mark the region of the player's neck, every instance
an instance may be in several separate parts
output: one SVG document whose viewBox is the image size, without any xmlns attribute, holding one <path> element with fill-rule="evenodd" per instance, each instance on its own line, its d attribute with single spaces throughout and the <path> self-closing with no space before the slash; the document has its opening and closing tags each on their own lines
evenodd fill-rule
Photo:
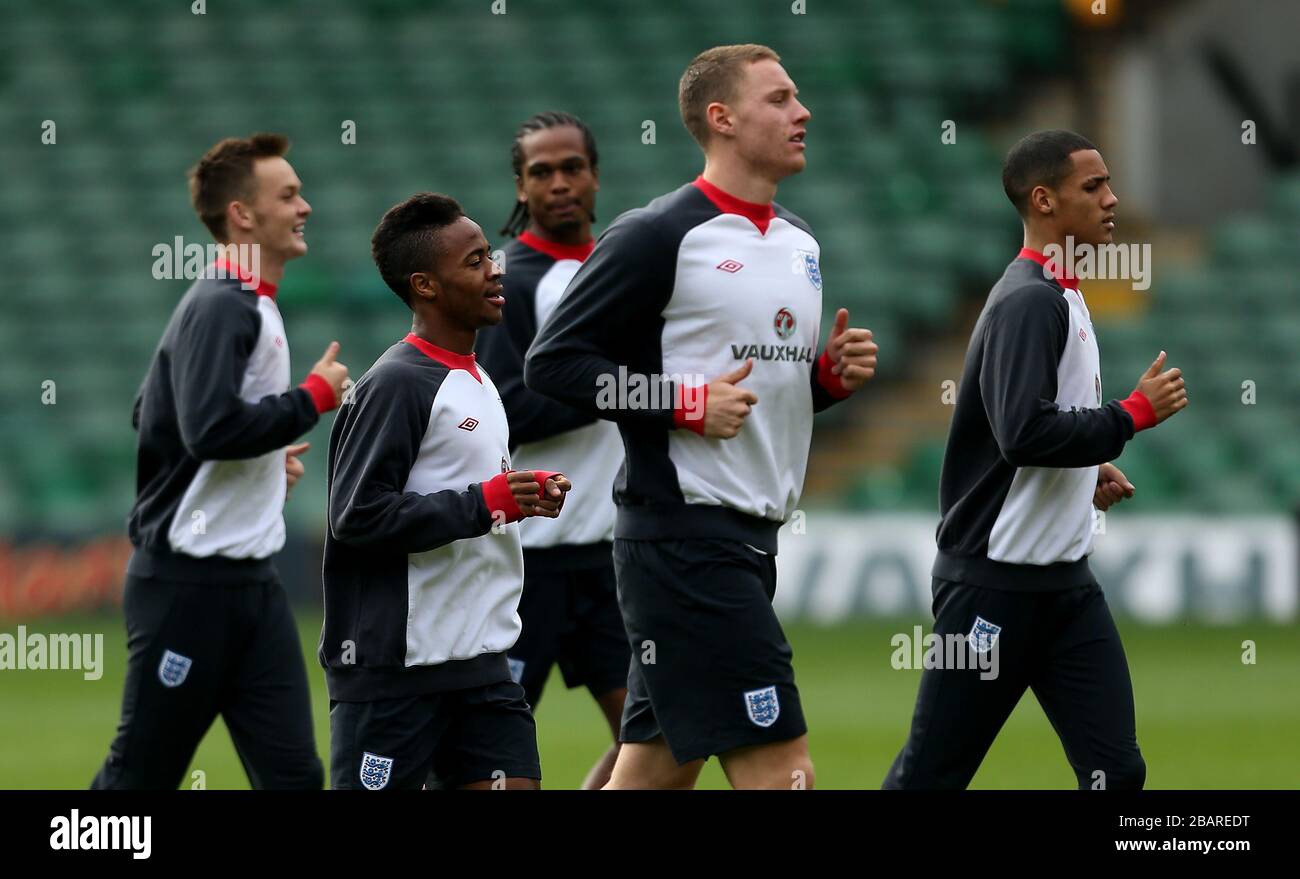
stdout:
<svg viewBox="0 0 1300 879">
<path fill-rule="evenodd" d="M 472 355 L 476 335 L 475 331 L 448 326 L 440 320 L 428 319 L 417 310 L 413 316 L 411 332 L 417 336 L 433 345 L 459 355 Z"/>
<path fill-rule="evenodd" d="M 256 259 L 253 265 L 239 266 L 246 271 L 255 273 L 259 281 L 272 286 L 277 286 L 281 283 L 285 270 L 286 260 L 269 249 L 252 240 L 243 240 L 235 238 L 227 242 L 227 247 L 234 247 L 236 253 L 247 253 L 256 250 Z"/>
<path fill-rule="evenodd" d="M 1054 245 L 1058 248 L 1058 252 L 1064 252 L 1066 245 L 1065 236 L 1057 233 L 1055 230 L 1035 229 L 1026 228 L 1024 232 L 1023 247 L 1043 254 L 1047 253 L 1047 248 Z"/>
<path fill-rule="evenodd" d="M 530 220 L 525 231 L 543 240 L 567 246 L 579 246 L 587 244 L 592 240 L 591 225 L 589 221 L 574 227 L 572 232 L 546 230 L 534 220 Z"/>
<path fill-rule="evenodd" d="M 756 174 L 735 157 L 711 155 L 706 158 L 706 164 L 701 176 L 704 180 L 736 198 L 757 204 L 769 204 L 774 200 L 777 189 L 777 183 Z"/>
<path fill-rule="evenodd" d="M 277 286 L 281 283 L 285 270 L 285 263 L 283 259 L 272 258 L 268 259 L 264 257 L 262 264 L 261 279 L 266 283 L 272 285 Z"/>
</svg>

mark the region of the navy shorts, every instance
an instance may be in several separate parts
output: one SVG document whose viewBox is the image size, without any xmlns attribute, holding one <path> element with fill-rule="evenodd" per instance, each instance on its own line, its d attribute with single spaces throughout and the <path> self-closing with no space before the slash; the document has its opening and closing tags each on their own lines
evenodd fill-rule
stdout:
<svg viewBox="0 0 1300 879">
<path fill-rule="evenodd" d="M 804 735 L 807 729 L 794 679 L 791 649 L 771 604 L 776 585 L 775 557 L 736 541 L 723 539 L 637 540 L 615 538 L 614 551 L 619 601 L 632 650 L 620 742 L 647 742 L 662 734 L 678 764 L 722 754 L 740 747 L 784 741 Z"/>
<path fill-rule="evenodd" d="M 586 686 L 594 698 L 626 686 L 629 651 L 628 641 L 618 604 L 612 560 L 604 566 L 572 570 L 551 570 L 530 562 L 530 554 L 525 551 L 525 579 L 519 611 L 523 627 L 519 638 L 508 652 L 512 676 L 522 685 L 529 705 L 535 710 L 553 666 L 558 664 L 566 687 Z"/>
<path fill-rule="evenodd" d="M 462 690 L 366 702 L 330 702 L 332 789 L 421 789 L 432 771 L 446 787 L 455 788 L 479 781 L 516 777 L 541 779 L 534 720 L 519 685 L 510 680 Z"/>
</svg>

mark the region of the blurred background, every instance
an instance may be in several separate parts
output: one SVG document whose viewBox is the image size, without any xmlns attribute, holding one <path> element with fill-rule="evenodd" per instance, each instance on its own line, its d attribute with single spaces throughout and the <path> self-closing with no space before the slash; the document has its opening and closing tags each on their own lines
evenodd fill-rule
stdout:
<svg viewBox="0 0 1300 879">
<path fill-rule="evenodd" d="M 809 0 L 802 2 L 491 0 L 214 0 L 48 1 L 6 13 L 0 36 L 0 285 L 0 631 L 104 632 L 105 674 L 0 670 L 0 787 L 85 786 L 103 758 L 117 720 L 125 640 L 119 608 L 135 474 L 131 402 L 185 280 L 155 280 L 155 246 L 209 241 L 189 205 L 184 172 L 220 137 L 283 131 L 313 212 L 306 231 L 311 253 L 289 266 L 278 296 L 299 378 L 334 338 L 355 377 L 409 328 L 409 319 L 369 260 L 369 236 L 384 209 L 418 190 L 447 191 L 494 236 L 513 204 L 510 146 L 518 124 L 540 109 L 570 110 L 591 126 L 601 151 L 597 227 L 694 177 L 703 164 L 676 111 L 677 78 L 694 54 L 717 43 L 761 42 L 776 48 L 810 110 L 807 171 L 783 184 L 777 200 L 810 222 L 822 245 L 826 327 L 838 306 L 876 334 L 882 365 L 868 389 L 818 418 L 803 504 L 782 542 L 779 610 L 788 624 L 822 785 L 877 787 L 906 732 L 918 673 L 890 668 L 890 634 L 927 625 L 939 468 L 966 341 L 987 291 L 1020 247 L 1020 222 L 1000 189 L 1000 158 L 1019 137 L 1038 128 L 1072 127 L 1100 146 L 1119 196 L 1117 241 L 1150 246 L 1149 290 L 1124 279 L 1082 282 L 1101 345 L 1105 398 L 1124 397 L 1161 348 L 1186 375 L 1192 406 L 1128 446 L 1118 463 L 1139 491 L 1107 516 L 1093 564 L 1121 621 L 1137 690 L 1139 731 L 1154 788 L 1300 786 L 1300 639 L 1297 630 L 1297 510 L 1300 506 L 1300 60 L 1300 6 L 1287 0 L 1227 4 L 1210 0 Z M 322 750 L 327 744 L 327 707 L 315 655 L 329 416 L 309 435 L 308 472 L 285 509 L 291 536 L 278 568 L 300 607 Z M 575 787 L 608 735 L 593 703 L 555 678 L 537 715 L 547 787 Z M 1039 708 L 1026 698 L 975 782 L 982 787 L 1070 787 L 1074 779 Z M 220 724 L 194 760 L 211 787 L 246 784 Z"/>
</svg>

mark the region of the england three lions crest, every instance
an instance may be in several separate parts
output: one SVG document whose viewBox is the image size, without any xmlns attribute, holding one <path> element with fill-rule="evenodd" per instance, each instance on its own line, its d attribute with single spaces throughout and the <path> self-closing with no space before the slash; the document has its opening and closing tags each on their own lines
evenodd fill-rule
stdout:
<svg viewBox="0 0 1300 879">
<path fill-rule="evenodd" d="M 393 758 L 382 757 L 369 752 L 364 752 L 360 765 L 359 776 L 361 783 L 365 789 L 375 791 L 383 789 L 389 783 Z"/>
<path fill-rule="evenodd" d="M 743 694 L 748 718 L 755 724 L 761 727 L 769 727 L 775 723 L 779 716 L 780 709 L 777 691 L 775 686 L 769 686 L 764 688 L 748 691 Z"/>
<path fill-rule="evenodd" d="M 796 273 L 802 271 L 814 288 L 820 291 L 822 287 L 822 277 L 820 273 L 819 264 L 817 255 L 810 251 L 800 249 L 795 251 L 794 268 Z"/>
<path fill-rule="evenodd" d="M 995 646 L 1002 627 L 989 622 L 981 617 L 977 616 L 967 639 L 969 645 L 974 652 L 981 654 L 989 652 Z"/>
<path fill-rule="evenodd" d="M 178 687 L 184 682 L 192 665 L 192 659 L 169 650 L 165 650 L 158 669 L 158 676 L 163 685 L 170 688 Z"/>
</svg>

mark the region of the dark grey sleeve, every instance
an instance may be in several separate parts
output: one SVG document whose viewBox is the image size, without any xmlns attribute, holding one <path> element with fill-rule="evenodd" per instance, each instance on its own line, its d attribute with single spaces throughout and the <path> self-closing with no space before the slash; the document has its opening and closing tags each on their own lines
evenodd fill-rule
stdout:
<svg viewBox="0 0 1300 879">
<path fill-rule="evenodd" d="M 494 524 L 479 484 L 469 484 L 464 491 L 446 490 L 426 495 L 403 490 L 421 447 L 433 401 L 423 377 L 390 365 L 367 374 L 353 389 L 351 401 L 342 405 L 331 432 L 328 486 L 328 522 L 333 538 L 351 546 L 393 550 L 408 553 L 424 552 L 457 540 L 486 534 Z M 495 474 L 484 474 L 485 481 Z"/>
<path fill-rule="evenodd" d="M 314 426 L 320 416 L 309 392 L 300 386 L 280 395 L 269 395 L 252 404 L 239 396 L 248 363 L 260 332 L 260 315 L 238 299 L 218 294 L 194 297 L 180 315 L 169 357 L 171 380 L 181 438 L 189 453 L 198 460 L 225 460 L 254 458 L 287 445 Z"/>
<path fill-rule="evenodd" d="M 525 360 L 524 377 L 527 387 L 597 417 L 613 421 L 662 426 L 672 430 L 675 387 L 665 384 L 653 407 L 648 394 L 644 404 L 635 408 L 619 407 L 617 390 L 621 365 L 627 387 L 651 388 L 651 374 L 663 370 L 658 328 L 662 326 L 662 311 L 671 296 L 677 249 L 664 244 L 651 221 L 640 208 L 620 216 L 600 237 L 591 255 L 575 275 L 561 301 L 538 332 Z"/>
<path fill-rule="evenodd" d="M 1133 433 L 1133 421 L 1117 400 L 1098 408 L 1063 411 L 1056 402 L 1058 369 L 1068 333 L 1068 305 L 1060 295 L 1041 285 L 1031 285 L 1010 293 L 992 307 L 986 319 L 980 389 L 990 427 L 1005 460 L 1014 466 L 1069 468 L 1098 465 L 1116 459 Z"/>
<path fill-rule="evenodd" d="M 594 423 L 595 416 L 552 399 L 528 388 L 524 380 L 524 358 L 537 333 L 534 277 L 515 284 L 508 273 L 503 281 L 506 303 L 501 324 L 480 331 L 476 345 L 477 358 L 490 374 L 500 393 L 510 427 L 510 442 L 512 446 L 538 441 Z"/>
</svg>

